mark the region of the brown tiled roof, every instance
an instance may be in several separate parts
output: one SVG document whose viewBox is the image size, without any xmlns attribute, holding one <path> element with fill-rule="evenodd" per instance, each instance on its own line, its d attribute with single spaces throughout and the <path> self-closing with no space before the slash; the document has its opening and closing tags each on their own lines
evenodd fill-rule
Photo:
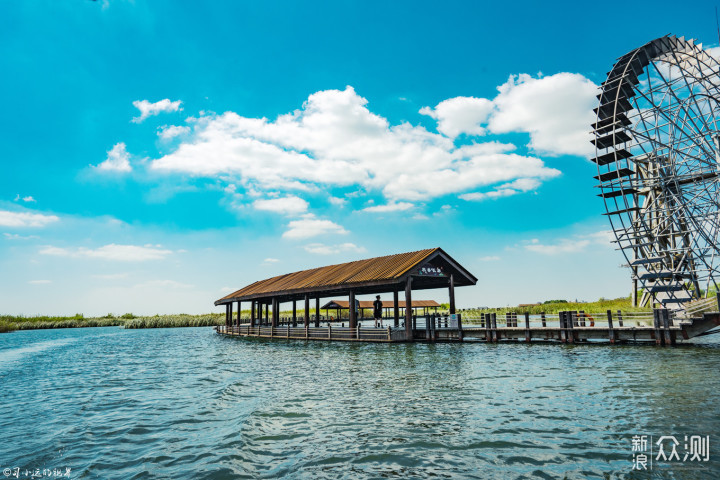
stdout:
<svg viewBox="0 0 720 480">
<path fill-rule="evenodd" d="M 437 302 L 433 300 L 412 300 L 412 308 L 439 307 L 442 306 Z M 320 308 L 322 309 L 333 308 L 338 308 L 330 305 L 336 305 L 342 309 L 349 309 L 349 300 L 332 300 Z M 374 308 L 373 301 L 360 301 L 360 308 L 367 309 Z M 383 308 L 393 308 L 393 300 L 383 301 Z M 398 308 L 405 308 L 405 300 L 398 300 Z"/>
<path fill-rule="evenodd" d="M 433 248 L 412 252 L 385 256 L 311 269 L 278 276 L 256 282 L 226 296 L 215 302 L 217 305 L 225 300 L 258 295 L 268 295 L 319 288 L 360 284 L 371 282 L 390 281 L 401 277 L 440 248 Z"/>
</svg>

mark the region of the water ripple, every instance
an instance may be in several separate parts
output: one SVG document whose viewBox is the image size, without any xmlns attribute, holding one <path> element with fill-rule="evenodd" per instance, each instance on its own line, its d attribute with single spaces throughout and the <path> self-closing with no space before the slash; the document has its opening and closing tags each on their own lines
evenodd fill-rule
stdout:
<svg viewBox="0 0 720 480">
<path fill-rule="evenodd" d="M 720 346 L 706 341 L 702 347 L 667 349 L 634 346 L 485 344 L 379 345 L 222 338 L 206 328 L 142 330 L 100 328 L 19 332 L 0 336 L 0 374 L 4 412 L 0 419 L 0 461 L 2 468 L 72 468 L 72 478 L 94 479 L 357 478 L 632 478 L 630 436 L 636 433 L 652 435 L 712 434 L 720 430 L 720 379 L 710 373 L 720 368 Z M 709 463 L 679 464 L 653 471 L 653 478 L 699 479 L 720 477 L 720 456 L 713 454 Z"/>
</svg>

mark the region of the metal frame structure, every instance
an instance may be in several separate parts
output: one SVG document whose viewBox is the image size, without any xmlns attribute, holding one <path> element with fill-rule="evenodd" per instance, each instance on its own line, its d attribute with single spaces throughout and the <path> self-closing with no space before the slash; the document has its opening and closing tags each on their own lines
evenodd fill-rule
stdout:
<svg viewBox="0 0 720 480">
<path fill-rule="evenodd" d="M 718 289 L 718 250 L 720 180 L 718 175 L 720 142 L 720 63 L 691 40 L 668 35 L 649 42 L 619 58 L 602 85 L 593 129 L 599 187 L 616 240 L 632 271 L 634 304 L 638 304 L 637 289 L 643 290 L 639 305 L 660 304 L 675 309 L 682 309 L 684 304 Z"/>
</svg>

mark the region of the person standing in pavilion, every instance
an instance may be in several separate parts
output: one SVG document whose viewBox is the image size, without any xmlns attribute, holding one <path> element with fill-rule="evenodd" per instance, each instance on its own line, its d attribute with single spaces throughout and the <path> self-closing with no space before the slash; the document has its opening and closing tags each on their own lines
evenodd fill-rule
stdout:
<svg viewBox="0 0 720 480">
<path fill-rule="evenodd" d="M 382 328 L 382 310 L 383 304 L 380 299 L 380 295 L 376 295 L 376 299 L 373 303 L 373 308 L 375 324 L 375 328 Z"/>
</svg>

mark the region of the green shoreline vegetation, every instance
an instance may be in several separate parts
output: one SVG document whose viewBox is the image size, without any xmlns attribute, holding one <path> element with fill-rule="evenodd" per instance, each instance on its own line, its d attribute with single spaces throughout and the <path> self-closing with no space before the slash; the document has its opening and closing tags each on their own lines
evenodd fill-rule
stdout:
<svg viewBox="0 0 720 480">
<path fill-rule="evenodd" d="M 145 316 L 137 316 L 129 313 L 119 316 L 108 314 L 102 317 L 84 317 L 83 313 L 68 317 L 58 316 L 36 316 L 32 317 L 20 316 L 0 315 L 0 334 L 17 330 L 121 326 L 128 329 L 153 328 L 218 326 L 225 323 L 225 313 L 212 313 L 195 315 L 185 314 Z M 551 300 L 540 304 L 482 309 L 468 308 L 460 310 L 463 315 L 469 317 L 478 317 L 482 313 L 492 313 L 503 314 L 507 312 L 538 314 L 556 314 L 561 311 L 584 311 L 590 313 L 599 313 L 607 310 L 629 312 L 650 311 L 648 308 L 632 307 L 630 297 L 613 299 L 600 299 L 594 302 L 569 302 L 562 300 Z M 242 317 L 250 317 L 250 310 L 243 310 Z M 447 312 L 448 304 L 442 304 L 440 312 Z M 287 317 L 291 315 L 290 311 L 283 311 L 280 316 Z"/>
</svg>

